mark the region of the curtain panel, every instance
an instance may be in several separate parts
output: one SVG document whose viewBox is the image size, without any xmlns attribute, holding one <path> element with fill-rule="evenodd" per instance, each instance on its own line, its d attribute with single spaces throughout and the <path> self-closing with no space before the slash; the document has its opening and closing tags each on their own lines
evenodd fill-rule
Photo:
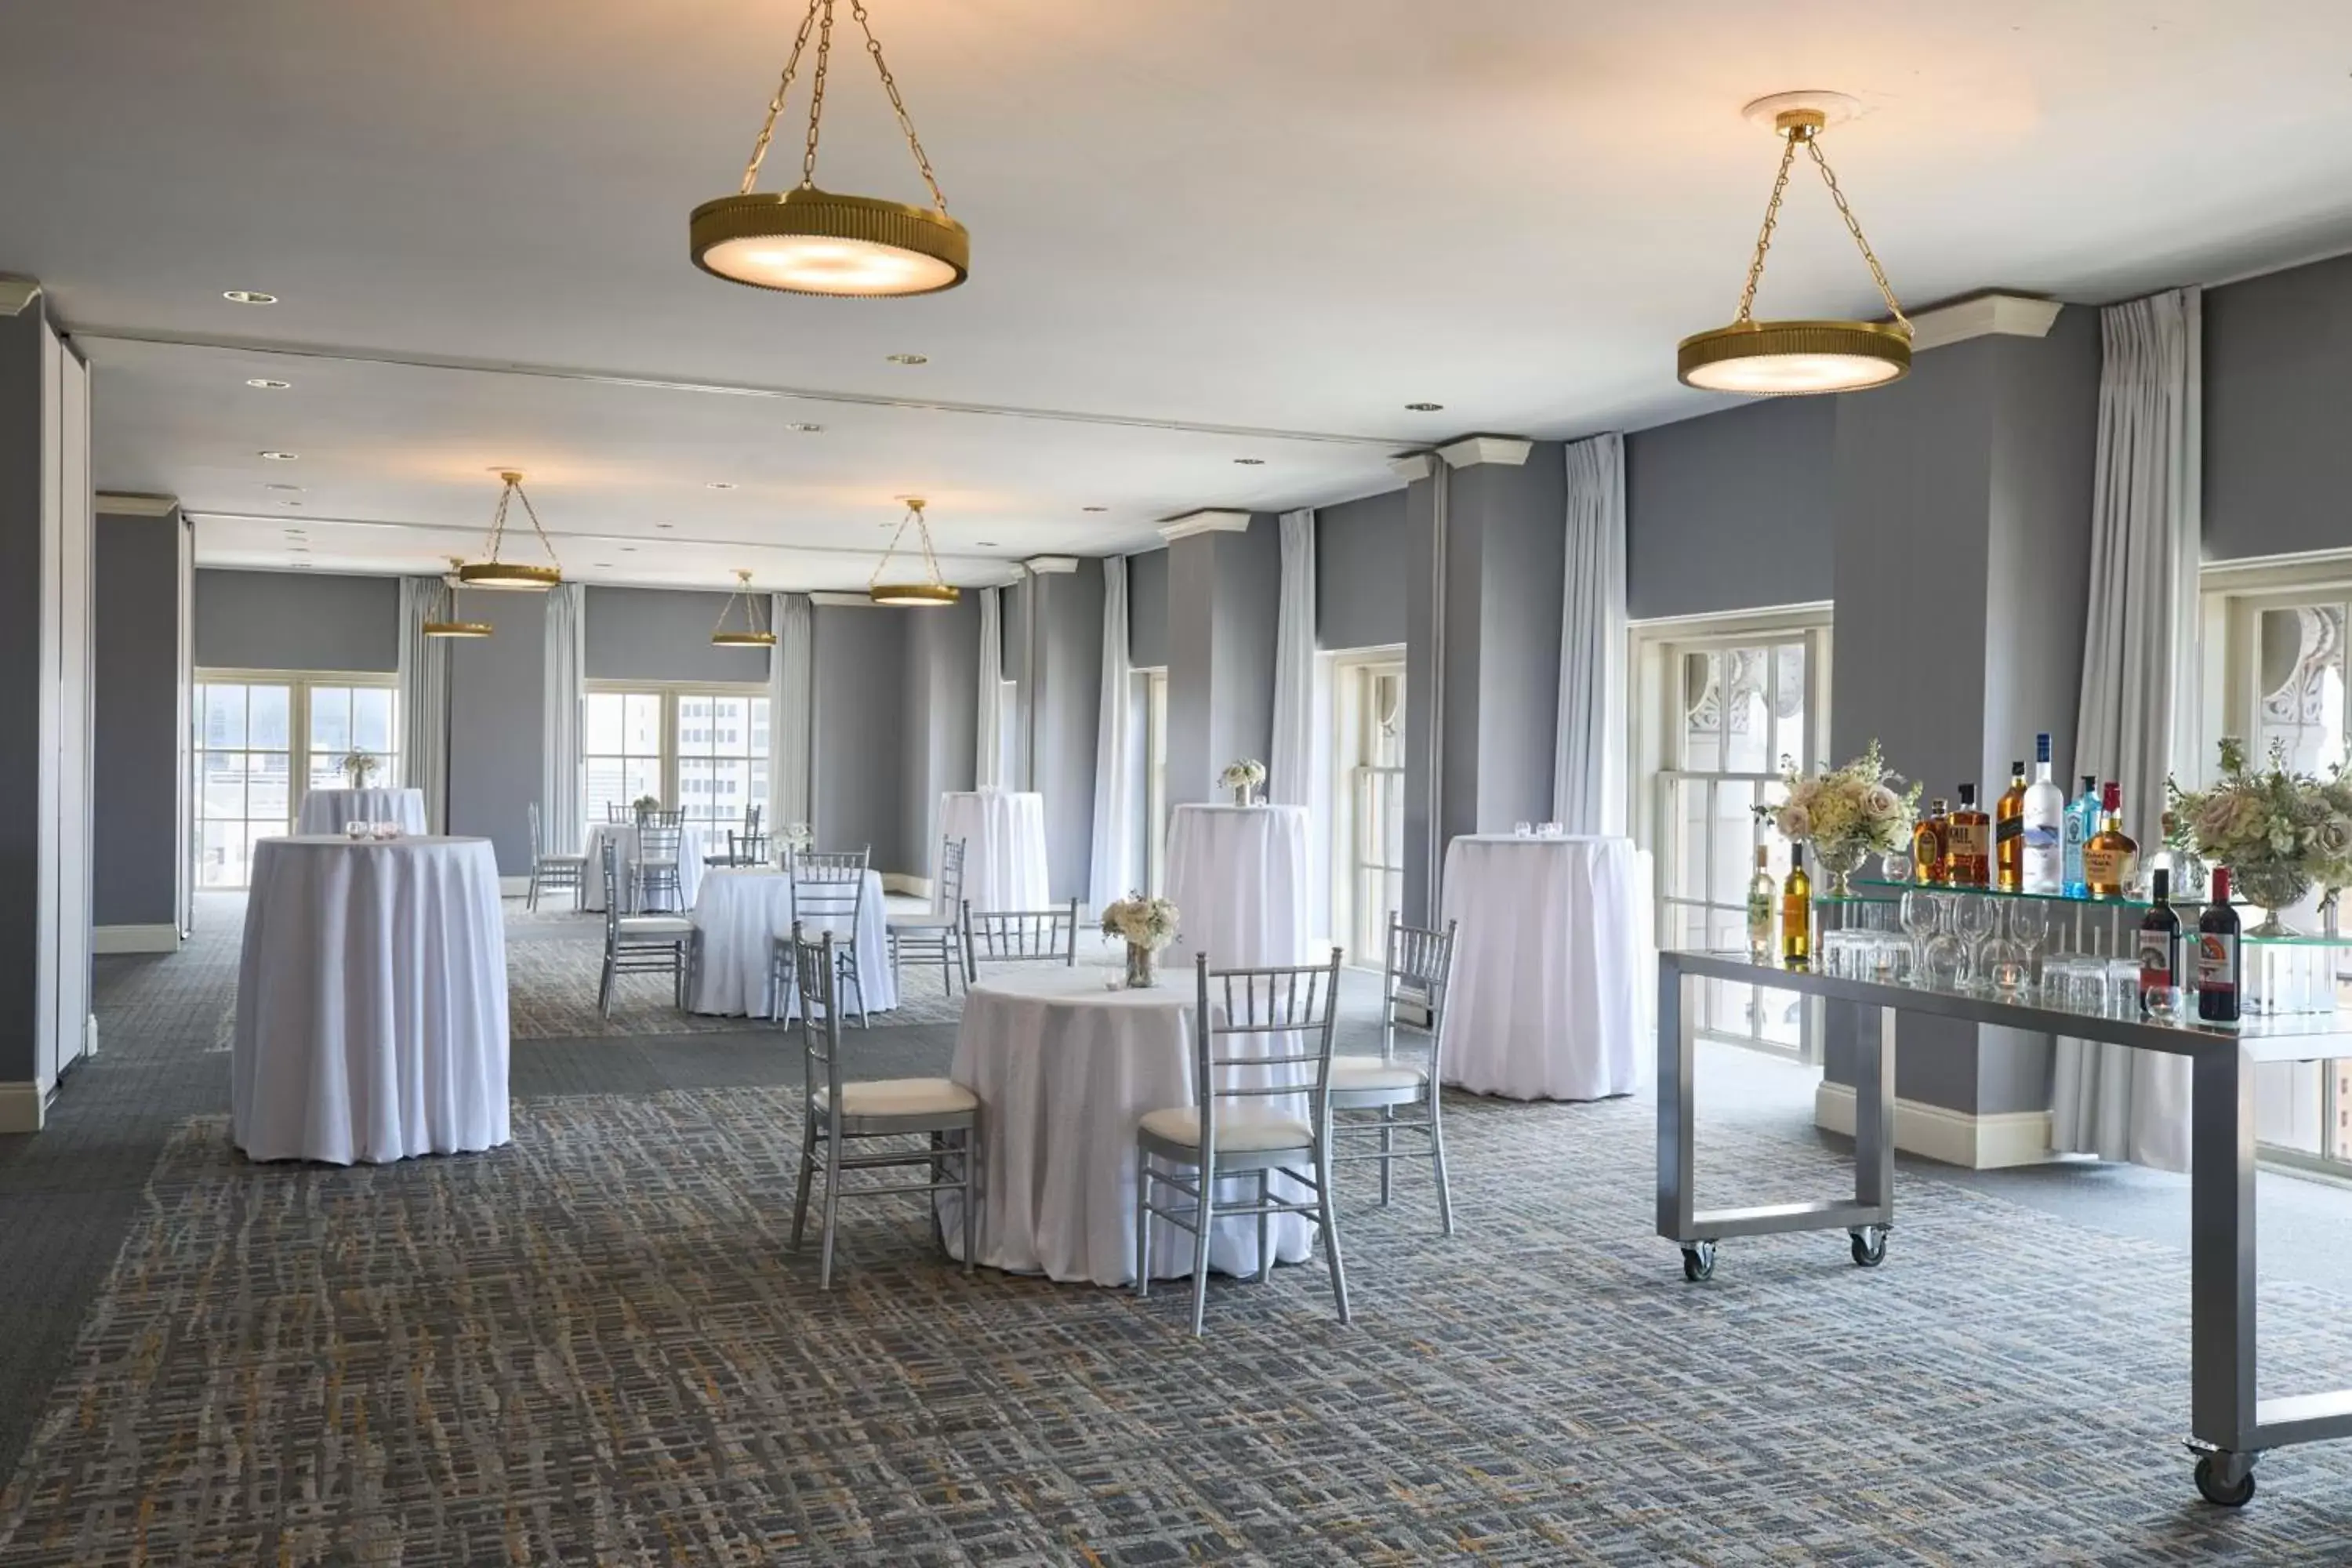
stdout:
<svg viewBox="0 0 2352 1568">
<path fill-rule="evenodd" d="M 1627 696 L 1626 510 L 1622 436 L 1610 433 L 1566 444 L 1565 570 L 1555 747 L 1554 816 L 1570 834 L 1624 835 L 1628 830 L 1625 792 L 1629 716 Z"/>
<path fill-rule="evenodd" d="M 436 577 L 404 577 L 399 580 L 400 641 L 397 675 L 401 720 L 399 739 L 404 778 L 397 782 L 421 790 L 427 832 L 436 834 L 447 831 L 449 653 L 446 640 L 424 636 L 423 626 L 439 612 L 442 584 Z"/>
<path fill-rule="evenodd" d="M 544 852 L 553 855 L 582 854 L 583 792 L 584 586 L 567 582 L 549 590 L 546 596 L 543 706 L 543 772 L 541 794 Z"/>
<path fill-rule="evenodd" d="M 1003 776 L 1003 739 L 1006 721 L 1003 690 L 1003 589 L 992 587 L 981 590 L 980 652 L 977 695 L 976 756 L 976 787 L 984 789 L 1010 787 L 1010 782 Z"/>
<path fill-rule="evenodd" d="M 812 821 L 814 664 L 813 603 L 807 594 L 778 593 L 772 597 L 772 624 L 777 630 L 778 643 L 771 657 L 769 685 L 772 745 L 767 828 L 777 844 L 789 826 Z"/>
<path fill-rule="evenodd" d="M 1135 884 L 1135 848 L 1141 805 L 1133 756 L 1134 724 L 1132 675 L 1129 647 L 1128 565 L 1125 557 L 1112 556 L 1102 561 L 1105 583 L 1101 688 L 1093 811 L 1090 898 L 1095 911 L 1123 897 Z"/>
</svg>

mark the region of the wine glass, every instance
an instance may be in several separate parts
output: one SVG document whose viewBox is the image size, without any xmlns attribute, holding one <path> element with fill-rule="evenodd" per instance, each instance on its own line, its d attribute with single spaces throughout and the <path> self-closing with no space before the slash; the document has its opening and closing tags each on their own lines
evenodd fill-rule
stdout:
<svg viewBox="0 0 2352 1568">
<path fill-rule="evenodd" d="M 1961 896 L 1955 900 L 1953 928 L 1966 946 L 1968 960 L 1965 986 L 1969 989 L 1980 988 L 1985 979 L 1980 961 L 1981 950 L 1986 940 L 1998 932 L 2000 920 L 2000 909 L 1998 901 L 1988 896 Z"/>
<path fill-rule="evenodd" d="M 1948 901 L 1949 896 L 1915 886 L 1904 891 L 1900 902 L 1900 920 L 1902 928 L 1910 938 L 1913 951 L 1912 968 L 1915 975 L 1927 968 L 1926 950 L 1928 941 L 1941 927 L 1943 921 L 1942 906 Z"/>
<path fill-rule="evenodd" d="M 2009 910 L 2009 933 L 2022 949 L 2029 976 L 2035 971 L 2039 950 L 2048 937 L 2050 923 L 2050 908 L 2035 898 L 2018 900 Z"/>
</svg>

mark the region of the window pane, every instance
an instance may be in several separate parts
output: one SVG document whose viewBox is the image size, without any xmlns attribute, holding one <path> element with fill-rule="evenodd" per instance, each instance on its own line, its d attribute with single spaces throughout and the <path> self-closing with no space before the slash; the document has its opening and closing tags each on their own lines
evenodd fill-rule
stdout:
<svg viewBox="0 0 2352 1568">
<path fill-rule="evenodd" d="M 293 813 L 289 808 L 289 757 L 284 752 L 248 754 L 252 772 L 247 795 L 247 815 L 251 819 L 272 822 L 271 831 L 283 832 Z"/>
<path fill-rule="evenodd" d="M 1722 656 L 1710 652 L 1696 652 L 1683 657 L 1681 748 L 1683 770 L 1697 772 L 1722 771 L 1721 694 L 1718 689 Z"/>
<path fill-rule="evenodd" d="M 628 693 L 624 698 L 624 727 L 621 750 L 628 754 L 658 757 L 661 751 L 661 699 L 656 693 Z"/>
<path fill-rule="evenodd" d="M 613 754 L 621 752 L 625 698 L 615 693 L 592 692 L 585 698 L 583 749 L 587 752 Z"/>
<path fill-rule="evenodd" d="M 393 721 L 394 693 L 388 689 L 356 689 L 352 694 L 352 729 L 354 745 L 383 757 L 394 751 Z"/>
<path fill-rule="evenodd" d="M 1774 651 L 1773 702 L 1777 723 L 1777 748 L 1764 771 L 1779 771 L 1782 755 L 1790 759 L 1801 767 L 1809 765 L 1811 754 L 1806 708 L 1807 687 L 1806 649 L 1802 642 L 1780 646 Z"/>
<path fill-rule="evenodd" d="M 212 887 L 244 886 L 247 880 L 244 855 L 244 831 L 242 822 L 207 822 L 201 824 L 198 837 L 198 878 L 202 886 Z"/>
<path fill-rule="evenodd" d="M 658 758 L 630 758 L 625 761 L 623 770 L 624 803 L 647 796 L 659 797 L 661 791 L 661 764 Z"/>
<path fill-rule="evenodd" d="M 315 760 L 322 757 L 330 761 L 340 759 L 352 746 L 352 693 L 349 688 L 313 687 L 310 694 L 310 748 Z"/>
<path fill-rule="evenodd" d="M 770 750 L 770 702 L 766 698 L 752 699 L 750 705 L 751 752 L 756 756 L 765 757 Z"/>
<path fill-rule="evenodd" d="M 678 766 L 679 799 L 676 804 L 697 820 L 709 820 L 713 814 L 714 763 L 704 758 L 681 757 Z"/>
<path fill-rule="evenodd" d="M 257 685 L 249 689 L 249 734 L 247 743 L 257 749 L 286 750 L 291 745 L 290 697 L 292 688 L 283 685 Z"/>
<path fill-rule="evenodd" d="M 241 685 L 209 684 L 201 688 L 198 700 L 202 721 L 202 745 L 214 748 L 240 747 L 246 743 L 247 709 L 247 689 Z"/>
<path fill-rule="evenodd" d="M 1772 772 L 1779 763 L 1771 750 L 1770 649 L 1759 647 L 1734 649 L 1719 656 L 1718 679 L 1723 688 L 1720 707 L 1722 761 L 1719 771 L 1736 773 Z"/>
<path fill-rule="evenodd" d="M 2290 770 L 2316 773 L 2344 756 L 2345 659 L 2345 607 L 2339 604 L 2316 604 L 2263 612 L 2258 653 L 2262 691 L 2256 757 L 2265 757 L 2273 742 L 2284 746 Z"/>
<path fill-rule="evenodd" d="M 248 759 L 245 752 L 205 752 L 202 756 L 200 816 L 205 818 L 241 819 L 245 815 L 245 785 Z"/>
</svg>

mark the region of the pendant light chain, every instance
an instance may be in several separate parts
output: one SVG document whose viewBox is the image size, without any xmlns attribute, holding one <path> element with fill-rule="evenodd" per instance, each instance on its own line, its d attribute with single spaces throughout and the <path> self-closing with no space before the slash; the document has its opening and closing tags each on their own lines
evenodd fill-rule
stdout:
<svg viewBox="0 0 2352 1568">
<path fill-rule="evenodd" d="M 900 521 L 890 542 L 877 564 L 869 581 L 869 590 L 880 584 L 885 572 L 893 559 L 909 522 L 920 517 L 918 510 L 911 508 Z"/>
<path fill-rule="evenodd" d="M 814 189 L 814 174 L 821 127 L 821 120 L 828 72 L 831 35 L 834 24 L 834 0 L 821 0 L 822 18 L 819 27 L 816 60 L 812 79 L 812 96 L 804 151 L 802 189 Z"/>
<path fill-rule="evenodd" d="M 774 138 L 775 129 L 813 31 L 817 40 L 800 188 L 814 190 L 835 13 L 835 0 L 810 0 L 776 89 L 772 95 L 739 187 L 739 195 L 751 195 Z M 870 16 L 863 0 L 852 0 L 853 13 L 911 155 L 938 211 L 946 215 L 947 202 L 870 24 Z"/>
<path fill-rule="evenodd" d="M 906 108 L 894 78 L 885 61 L 878 41 L 874 36 L 864 0 L 852 0 L 853 15 L 865 35 L 866 50 L 871 56 L 913 157 L 938 209 L 943 216 L 947 211 L 947 203 Z"/>
<path fill-rule="evenodd" d="M 799 28 L 778 86 L 771 100 L 740 186 L 739 195 L 751 195 L 773 138 L 775 128 L 811 31 L 825 0 L 812 0 Z"/>
<path fill-rule="evenodd" d="M 1814 136 L 1807 135 L 1804 139 L 1807 150 L 1819 170 L 1836 206 L 1864 258 L 1891 315 L 1907 332 L 1911 331 L 1911 323 L 1896 300 L 1885 273 L 1869 244 L 1833 173 L 1821 151 Z M 1787 161 L 1783 159 L 1784 180 Z"/>
<path fill-rule="evenodd" d="M 514 495 L 520 500 L 542 549 L 551 562 L 557 560 L 556 554 L 532 504 L 519 478 L 510 482 Z M 505 510 L 501 505 L 501 519 Z"/>
<path fill-rule="evenodd" d="M 1790 173 L 1800 132 L 1793 130 L 1787 137 L 1783 155 L 1756 244 L 1735 319 L 1735 324 L 1748 325 L 1753 322 L 1753 301 L 1760 282 Z"/>
<path fill-rule="evenodd" d="M 507 521 L 509 500 L 515 491 L 515 481 L 510 478 L 506 479 L 494 511 L 488 543 L 488 559 L 493 563 L 499 561 L 503 534 Z"/>
<path fill-rule="evenodd" d="M 1819 146 L 1816 126 L 1801 124 L 1790 127 L 1784 133 L 1784 152 L 1752 257 L 1735 321 L 1738 325 L 1753 324 L 1753 301 L 1759 286 L 1798 147 L 1801 143 L 1818 169 L 1836 207 L 1864 261 L 1891 316 L 1907 333 L 1912 328 L 1833 172 Z"/>
</svg>

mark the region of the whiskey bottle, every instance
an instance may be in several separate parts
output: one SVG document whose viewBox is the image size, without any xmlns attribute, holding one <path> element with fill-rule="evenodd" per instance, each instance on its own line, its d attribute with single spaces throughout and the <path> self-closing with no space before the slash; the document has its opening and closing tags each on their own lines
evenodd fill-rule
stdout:
<svg viewBox="0 0 2352 1568">
<path fill-rule="evenodd" d="M 1773 946 L 1773 923 L 1779 886 L 1769 868 L 1769 848 L 1759 844 L 1754 852 L 1755 868 L 1747 898 L 1747 926 L 1750 961 L 1762 965 L 1770 962 Z"/>
<path fill-rule="evenodd" d="M 1803 844 L 1793 844 L 1790 847 L 1791 871 L 1781 888 L 1780 898 L 1782 962 L 1787 968 L 1801 970 L 1810 968 L 1811 882 L 1803 866 Z"/>
<path fill-rule="evenodd" d="M 1996 886 L 2004 892 L 2022 891 L 2024 866 L 2024 805 L 2026 788 L 2023 761 L 2012 762 L 2012 776 L 2008 789 L 2000 796 L 1995 808 L 1995 842 Z"/>
<path fill-rule="evenodd" d="M 1944 798 L 1936 798 L 1930 804 L 1929 813 L 1914 826 L 1912 841 L 1913 879 L 1916 883 L 1933 886 L 1944 885 L 1948 880 L 1948 845 L 1949 805 Z"/>
<path fill-rule="evenodd" d="M 1948 884 L 1957 887 L 1983 889 L 1990 885 L 1991 837 L 1990 818 L 1976 805 L 1976 787 L 1971 782 L 1958 785 L 1959 804 L 1950 814 L 1948 822 Z"/>
<path fill-rule="evenodd" d="M 2111 780 L 2104 785 L 2100 830 L 2085 842 L 2084 852 L 2084 878 L 2090 898 L 2122 899 L 2137 875 L 2138 845 L 2122 830 L 2120 809 L 2120 784 Z"/>
<path fill-rule="evenodd" d="M 2023 805 L 2023 832 L 2024 852 L 2023 890 L 2029 894 L 2055 895 L 2062 893 L 2063 882 L 2063 823 L 2065 803 L 2051 774 L 2052 737 L 2046 732 L 2036 736 L 2036 770 L 2034 782 L 2026 790 Z"/>
</svg>

